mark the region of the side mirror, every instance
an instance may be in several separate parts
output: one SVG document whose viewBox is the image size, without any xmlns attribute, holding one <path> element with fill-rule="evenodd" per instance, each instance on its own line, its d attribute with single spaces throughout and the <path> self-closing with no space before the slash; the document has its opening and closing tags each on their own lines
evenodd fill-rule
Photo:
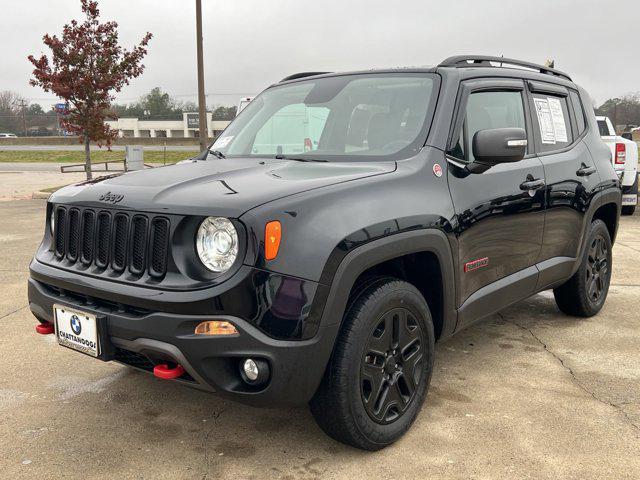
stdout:
<svg viewBox="0 0 640 480">
<path fill-rule="evenodd" d="M 498 164 L 503 163 L 510 163 L 522 160 L 526 154 L 527 138 L 525 130 L 521 128 L 499 128 L 493 129 L 481 130 L 475 133 L 472 142 L 472 147 L 475 161 L 467 166 L 467 169 L 473 173 L 481 173 Z"/>
</svg>

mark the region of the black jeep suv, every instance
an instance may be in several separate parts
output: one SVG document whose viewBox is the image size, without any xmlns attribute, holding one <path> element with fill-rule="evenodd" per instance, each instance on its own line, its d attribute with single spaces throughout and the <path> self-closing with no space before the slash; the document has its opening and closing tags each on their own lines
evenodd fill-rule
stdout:
<svg viewBox="0 0 640 480">
<path fill-rule="evenodd" d="M 50 197 L 44 238 L 30 267 L 29 300 L 40 333 L 55 333 L 60 344 L 106 361 L 112 360 L 253 405 L 309 404 L 321 428 L 335 439 L 371 451 L 393 443 L 410 427 L 425 400 L 434 362 L 434 342 L 537 292 L 553 289 L 558 308 L 569 315 L 592 316 L 604 305 L 611 277 L 612 243 L 615 238 L 621 204 L 620 185 L 598 131 L 588 94 L 558 70 L 515 60 L 479 56 L 449 58 L 435 68 L 411 68 L 337 74 L 317 72 L 290 76 L 265 90 L 248 105 L 206 152 L 184 164 L 111 176 L 63 188 Z"/>
</svg>

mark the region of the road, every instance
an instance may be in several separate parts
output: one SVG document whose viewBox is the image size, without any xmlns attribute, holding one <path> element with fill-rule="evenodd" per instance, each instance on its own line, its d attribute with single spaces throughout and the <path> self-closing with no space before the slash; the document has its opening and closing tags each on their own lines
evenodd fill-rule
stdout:
<svg viewBox="0 0 640 480">
<path fill-rule="evenodd" d="M 622 218 L 619 240 L 614 249 L 614 277 L 606 305 L 600 315 L 587 320 L 560 315 L 549 292 L 528 299 L 438 345 L 431 389 L 415 425 L 400 442 L 378 453 L 361 452 L 332 441 L 319 430 L 307 409 L 253 409 L 113 364 L 102 363 L 56 345 L 53 336 L 36 336 L 26 296 L 29 261 L 41 237 L 44 223 L 44 201 L 22 200 L 0 202 L 0 302 L 2 375 L 0 379 L 0 477 L 15 479 L 49 478 L 136 479 L 366 479 L 640 479 L 640 216 Z"/>
</svg>

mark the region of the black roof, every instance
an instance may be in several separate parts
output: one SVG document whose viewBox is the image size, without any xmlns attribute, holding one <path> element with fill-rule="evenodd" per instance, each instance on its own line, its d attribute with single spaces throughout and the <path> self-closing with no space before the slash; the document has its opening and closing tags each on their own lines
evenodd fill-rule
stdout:
<svg viewBox="0 0 640 480">
<path fill-rule="evenodd" d="M 548 80 L 554 79 L 562 81 L 573 82 L 569 75 L 556 69 L 533 63 L 504 57 L 476 55 L 461 55 L 447 58 L 435 67 L 407 67 L 375 69 L 345 72 L 302 72 L 290 75 L 282 79 L 279 83 L 291 82 L 313 77 L 322 77 L 344 75 L 358 75 L 374 73 L 395 73 L 399 72 L 418 73 L 432 73 L 441 68 L 472 69 L 484 74 L 498 74 L 503 77 L 510 71 L 517 70 L 521 76 L 532 78 L 539 76 L 547 76 Z"/>
</svg>

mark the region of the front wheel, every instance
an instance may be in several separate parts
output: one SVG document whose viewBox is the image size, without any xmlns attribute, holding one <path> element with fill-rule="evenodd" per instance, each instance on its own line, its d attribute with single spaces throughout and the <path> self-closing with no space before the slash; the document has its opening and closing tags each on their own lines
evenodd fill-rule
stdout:
<svg viewBox="0 0 640 480">
<path fill-rule="evenodd" d="M 434 357 L 434 329 L 428 306 L 419 291 L 409 283 L 389 278 L 381 278 L 371 283 L 352 300 L 346 313 L 336 345 L 319 390 L 310 403 L 311 412 L 322 429 L 331 437 L 341 442 L 366 450 L 378 450 L 394 442 L 404 434 L 416 418 L 426 395 L 431 376 Z"/>
<path fill-rule="evenodd" d="M 553 290 L 557 306 L 561 311 L 567 314 L 576 316 L 589 317 L 598 313 L 604 304 L 608 293 L 612 269 L 612 246 L 609 231 L 602 220 L 594 220 L 591 225 L 588 234 L 586 248 L 580 266 L 574 275 L 564 284 Z"/>
</svg>

